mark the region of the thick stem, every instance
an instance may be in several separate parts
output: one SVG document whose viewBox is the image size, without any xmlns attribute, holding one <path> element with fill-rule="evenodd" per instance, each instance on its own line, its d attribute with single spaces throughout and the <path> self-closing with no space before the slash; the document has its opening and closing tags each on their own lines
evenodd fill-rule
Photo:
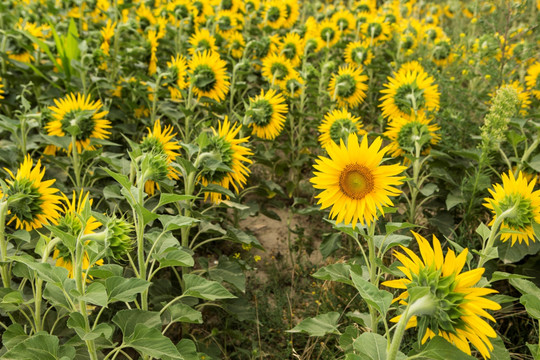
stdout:
<svg viewBox="0 0 540 360">
<path fill-rule="evenodd" d="M 7 262 L 7 242 L 5 238 L 5 225 L 8 208 L 8 201 L 4 200 L 0 202 L 0 261 L 2 264 L 0 268 L 2 278 L 3 288 L 10 288 L 11 278 L 10 274 L 9 265 Z"/>
<path fill-rule="evenodd" d="M 375 222 L 370 225 L 368 234 L 365 238 L 368 245 L 368 252 L 369 268 L 370 282 L 378 288 L 378 266 L 376 260 L 376 252 L 373 239 L 375 228 Z M 371 320 L 372 333 L 373 332 L 377 333 L 378 325 L 378 317 L 376 309 L 369 305 L 369 309 Z"/>
<path fill-rule="evenodd" d="M 413 163 L 413 186 L 411 186 L 411 204 L 409 216 L 409 223 L 414 224 L 417 209 L 416 208 L 417 199 L 419 191 L 419 179 L 421 167 L 420 152 L 420 147 L 418 143 L 419 142 L 415 142 L 415 159 Z"/>
<path fill-rule="evenodd" d="M 403 336 L 406 329 L 406 326 L 410 319 L 412 315 L 410 312 L 410 305 L 408 305 L 404 312 L 401 316 L 399 321 L 395 332 L 389 349 L 387 353 L 387 360 L 395 360 L 400 346 L 402 341 Z"/>
<path fill-rule="evenodd" d="M 81 172 L 80 167 L 78 150 L 76 144 L 76 136 L 72 134 L 71 148 L 72 146 L 72 157 L 73 167 L 75 175 L 76 183 L 75 185 L 77 189 L 81 189 Z"/>
<path fill-rule="evenodd" d="M 137 215 L 137 253 L 139 272 L 139 278 L 146 281 L 146 265 L 144 247 L 144 218 L 141 210 L 137 210 Z M 138 198 L 137 200 L 140 207 L 144 207 L 144 177 L 143 175 L 138 183 Z M 148 290 L 144 290 L 141 295 L 141 306 L 142 310 L 148 310 Z"/>
</svg>

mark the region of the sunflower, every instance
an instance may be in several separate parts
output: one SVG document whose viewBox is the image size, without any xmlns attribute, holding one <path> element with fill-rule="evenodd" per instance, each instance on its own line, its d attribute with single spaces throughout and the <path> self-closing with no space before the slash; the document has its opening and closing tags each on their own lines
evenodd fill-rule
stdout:
<svg viewBox="0 0 540 360">
<path fill-rule="evenodd" d="M 370 45 L 368 40 L 362 40 L 348 43 L 344 53 L 346 63 L 356 67 L 369 65 L 372 61 L 373 57 L 373 49 Z"/>
<path fill-rule="evenodd" d="M 4 169 L 8 172 L 12 179 L 5 179 L 7 186 L 7 190 L 5 194 L 8 200 L 8 213 L 11 217 L 7 224 L 15 221 L 16 229 L 24 229 L 27 231 L 40 228 L 44 225 L 51 223 L 56 224 L 59 217 L 60 206 L 59 206 L 61 197 L 55 194 L 60 190 L 51 187 L 55 180 L 42 181 L 46 169 L 41 170 L 41 164 L 40 159 L 33 168 L 33 161 L 28 154 L 20 166 L 15 176 L 9 169 Z M 2 193 L 0 190 L 0 198 L 2 198 Z"/>
<path fill-rule="evenodd" d="M 178 100 L 182 98 L 182 94 L 180 90 L 184 90 L 188 87 L 188 83 L 186 79 L 187 73 L 187 63 L 185 58 L 181 55 L 177 54 L 176 57 L 171 57 L 171 61 L 167 63 L 168 71 L 172 74 L 171 79 L 167 79 L 169 84 L 168 89 L 170 93 L 172 100 Z"/>
<path fill-rule="evenodd" d="M 216 45 L 215 46 L 216 41 L 215 37 L 210 34 L 209 30 L 202 28 L 204 29 L 197 29 L 194 34 L 190 37 L 189 42 L 190 46 L 188 49 L 189 54 L 193 55 L 197 52 L 202 52 L 207 51 L 216 52 L 217 54 L 218 49 Z"/>
<path fill-rule="evenodd" d="M 337 100 L 339 106 L 344 107 L 353 108 L 359 105 L 365 98 L 368 87 L 367 83 L 368 77 L 363 74 L 363 67 L 354 67 L 350 65 L 340 67 L 337 75 L 333 73 L 329 84 L 328 91 L 332 100 Z"/>
<path fill-rule="evenodd" d="M 242 30 L 243 26 L 242 20 L 242 16 L 238 13 L 227 10 L 222 10 L 217 13 L 215 19 L 216 28 L 216 32 L 225 38 L 226 38 L 235 32 Z"/>
<path fill-rule="evenodd" d="M 101 44 L 100 48 L 103 52 L 104 55 L 108 56 L 110 51 L 110 40 L 114 37 L 116 25 L 117 25 L 117 21 L 113 23 L 111 20 L 108 20 L 106 26 L 104 27 L 100 30 L 100 34 L 101 34 L 103 39 L 103 43 Z"/>
<path fill-rule="evenodd" d="M 316 27 L 316 33 L 319 40 L 321 47 L 325 47 L 329 48 L 336 44 L 340 40 L 341 36 L 341 32 L 337 24 L 330 20 L 324 20 Z"/>
<path fill-rule="evenodd" d="M 191 16 L 197 13 L 197 10 L 190 0 L 174 0 L 169 2 L 164 6 L 168 15 L 168 22 L 176 27 L 180 26 L 184 22 L 188 22 Z"/>
<path fill-rule="evenodd" d="M 264 5 L 264 10 L 261 16 L 263 20 L 261 24 L 263 26 L 268 26 L 273 29 L 280 29 L 283 25 L 287 16 L 287 8 L 284 1 L 279 0 L 269 0 Z"/>
<path fill-rule="evenodd" d="M 326 114 L 321 124 L 318 129 L 320 134 L 321 134 L 318 139 L 322 147 L 326 149 L 331 144 L 336 144 L 340 143 L 340 140 L 347 141 L 349 134 L 365 135 L 366 131 L 362 128 L 362 124 L 360 118 L 354 116 L 345 109 L 334 110 Z"/>
<path fill-rule="evenodd" d="M 200 99 L 202 96 L 207 97 L 216 101 L 223 101 L 229 89 L 229 77 L 226 71 L 226 62 L 221 59 L 218 53 L 205 50 L 207 51 L 195 53 L 189 63 L 191 75 L 190 81 L 194 92 Z"/>
<path fill-rule="evenodd" d="M 285 0 L 282 2 L 284 2 L 286 10 L 286 14 L 282 25 L 283 28 L 290 28 L 297 22 L 299 15 L 299 5 L 297 0 Z"/>
<path fill-rule="evenodd" d="M 468 250 L 464 249 L 457 257 L 453 250 L 448 250 L 444 258 L 439 240 L 433 235 L 433 248 L 426 239 L 416 233 L 412 232 L 416 239 L 420 249 L 421 258 L 408 248 L 401 246 L 406 255 L 397 251 L 393 253 L 403 265 L 397 268 L 404 273 L 406 278 L 387 281 L 381 284 L 385 286 L 405 290 L 394 300 L 406 305 L 409 300 L 409 291 L 419 287 L 425 287 L 430 288 L 435 310 L 430 315 L 412 316 L 407 324 L 407 328 L 418 327 L 422 345 L 429 338 L 441 336 L 467 354 L 471 354 L 469 342 L 475 346 L 484 358 L 489 358 L 493 347 L 489 338 L 496 338 L 496 333 L 482 317 L 495 321 L 493 317 L 483 309 L 496 310 L 501 308 L 499 304 L 484 297 L 489 294 L 496 293 L 496 290 L 480 287 L 472 287 L 480 281 L 485 269 L 479 268 L 461 273 L 467 259 Z M 399 322 L 401 315 L 390 320 L 394 322 Z"/>
<path fill-rule="evenodd" d="M 243 56 L 246 43 L 244 38 L 241 32 L 235 32 L 230 36 L 228 37 L 227 42 L 227 46 L 230 52 L 231 56 L 235 58 L 235 59 L 239 59 Z"/>
<path fill-rule="evenodd" d="M 92 139 L 107 139 L 111 133 L 106 129 L 111 128 L 110 121 L 103 118 L 108 114 L 108 111 L 102 109 L 102 105 L 101 100 L 91 101 L 90 95 L 75 94 L 71 93 L 61 100 L 54 99 L 55 106 L 48 107 L 52 112 L 52 119 L 45 127 L 49 136 L 68 136 L 70 127 L 78 127 L 79 131 L 75 134 L 77 151 L 80 153 L 84 150 L 93 150 L 95 147 L 90 145 Z M 71 143 L 67 149 L 71 152 Z"/>
<path fill-rule="evenodd" d="M 366 22 L 361 25 L 361 31 L 364 36 L 369 40 L 371 45 L 389 40 L 391 35 L 391 28 L 389 23 L 385 22 L 384 17 L 380 16 L 370 16 Z"/>
<path fill-rule="evenodd" d="M 174 167 L 170 165 L 180 155 L 177 151 L 182 147 L 174 139 L 175 134 L 173 130 L 172 126 L 166 126 L 162 129 L 159 118 L 154 124 L 153 129 L 147 128 L 149 134 L 141 141 L 141 150 L 145 153 L 151 153 L 159 155 L 166 155 L 166 162 L 169 166 L 168 167 L 167 177 L 172 180 L 176 180 L 179 179 L 179 172 Z M 159 191 L 159 184 L 157 184 L 153 181 L 149 180 L 145 184 L 145 192 L 151 195 L 154 195 L 156 186 Z"/>
<path fill-rule="evenodd" d="M 247 14 L 254 14 L 259 10 L 260 6 L 260 0 L 248 0 L 244 2 L 244 6 Z"/>
<path fill-rule="evenodd" d="M 304 42 L 302 38 L 296 33 L 291 32 L 286 35 L 282 40 L 279 45 L 278 50 L 279 54 L 284 56 L 290 61 L 292 66 L 295 67 L 300 64 L 300 60 L 303 55 L 304 51 Z"/>
<path fill-rule="evenodd" d="M 280 55 L 273 53 L 268 56 L 262 61 L 262 74 L 267 80 L 272 85 L 276 85 L 281 86 L 284 82 L 287 77 L 294 73 L 294 69 L 292 64 L 290 60 L 285 57 L 285 55 Z"/>
<path fill-rule="evenodd" d="M 138 32 L 142 33 L 148 29 L 149 27 L 153 27 L 157 24 L 157 20 L 153 13 L 151 9 L 146 6 L 144 2 L 136 9 L 135 15 L 136 13 L 136 18 L 138 25 Z"/>
<path fill-rule="evenodd" d="M 417 141 L 423 144 L 421 150 L 424 155 L 428 154 L 432 145 L 437 144 L 440 140 L 440 134 L 436 133 L 441 129 L 438 125 L 432 124 L 430 119 L 426 117 L 422 111 L 415 115 L 414 114 L 407 118 L 401 117 L 395 117 L 388 125 L 384 135 L 392 141 L 388 151 L 392 156 L 397 157 L 403 155 L 405 152 L 414 154 L 415 144 Z"/>
<path fill-rule="evenodd" d="M 397 31 L 395 33 L 397 37 L 398 42 L 399 50 L 407 53 L 411 53 L 418 45 L 422 27 L 420 22 L 414 18 L 410 18 L 405 21 L 402 21 L 399 23 Z"/>
<path fill-rule="evenodd" d="M 234 12 L 244 12 L 245 8 L 244 7 L 244 2 L 241 0 L 218 0 L 215 5 L 217 5 L 218 10 L 226 10 Z"/>
<path fill-rule="evenodd" d="M 262 89 L 260 94 L 254 98 L 250 98 L 250 105 L 246 112 L 246 116 L 249 118 L 253 133 L 260 138 L 272 140 L 279 135 L 282 131 L 288 109 L 288 107 L 282 94 L 277 93 L 272 88 L 265 93 Z"/>
<path fill-rule="evenodd" d="M 337 223 L 352 224 L 353 228 L 358 221 L 363 225 L 370 225 L 377 217 L 377 209 L 384 215 L 384 206 L 393 206 L 389 196 L 398 196 L 402 192 L 394 187 L 401 184 L 405 177 L 397 176 L 407 168 L 400 165 L 380 165 L 387 148 L 381 149 L 382 139 L 378 136 L 369 147 L 366 135 L 359 144 L 358 135 L 354 133 L 349 135 L 347 145 L 340 139 L 340 144 L 330 143 L 327 147 L 329 158 L 321 157 L 316 161 L 314 177 L 310 180 L 313 184 L 314 188 L 323 190 L 317 197 L 322 210 L 331 206 L 330 217 L 335 218 Z"/>
<path fill-rule="evenodd" d="M 533 191 L 536 183 L 536 177 L 529 182 L 520 171 L 516 180 L 513 173 L 502 174 L 502 185 L 496 183 L 493 190 L 489 189 L 492 198 L 485 198 L 484 206 L 491 210 L 494 216 L 489 226 L 493 225 L 497 217 L 503 212 L 515 206 L 516 207 L 513 214 L 503 220 L 501 226 L 501 241 L 505 242 L 512 239 L 512 247 L 517 240 L 521 244 L 523 240 L 529 246 L 529 240 L 535 241 L 535 234 L 533 228 L 533 223 L 540 223 L 540 190 Z M 509 233 L 504 231 L 509 229 Z"/>
<path fill-rule="evenodd" d="M 389 82 L 383 85 L 386 89 L 380 90 L 383 95 L 381 98 L 382 103 L 378 106 L 382 108 L 382 115 L 387 118 L 403 117 L 407 118 L 420 111 L 433 112 L 438 110 L 439 106 L 439 96 L 438 87 L 435 83 L 433 78 L 427 74 L 418 62 L 415 61 L 404 64 L 397 72 L 394 72 L 394 77 L 388 77 Z"/>
<path fill-rule="evenodd" d="M 335 23 L 341 32 L 345 34 L 350 33 L 355 31 L 356 22 L 354 15 L 350 11 L 346 10 L 342 10 L 334 13 L 331 18 L 331 21 Z"/>
<path fill-rule="evenodd" d="M 157 49 L 159 44 L 158 39 L 159 41 L 159 36 L 155 30 L 149 30 L 148 32 L 147 39 L 150 49 L 150 59 L 148 67 L 148 74 L 150 75 L 154 75 L 157 71 Z"/>
<path fill-rule="evenodd" d="M 540 99 L 540 62 L 536 62 L 530 66 L 527 71 L 527 74 L 525 78 L 526 86 L 539 101 Z"/>
<path fill-rule="evenodd" d="M 206 0 L 194 0 L 196 1 L 192 1 L 192 4 L 195 9 L 195 19 L 196 23 L 201 24 L 201 25 L 206 23 L 208 18 L 209 17 L 214 15 L 214 9 L 210 1 Z"/>
<path fill-rule="evenodd" d="M 253 162 L 246 157 L 253 154 L 250 149 L 241 144 L 248 143 L 248 137 L 240 138 L 236 138 L 242 127 L 235 124 L 231 124 L 226 116 L 222 124 L 220 122 L 218 130 L 212 127 L 213 135 L 209 140 L 209 144 L 206 150 L 216 156 L 225 166 L 204 175 L 202 182 L 205 187 L 210 183 L 217 184 L 227 189 L 232 186 L 237 194 L 244 187 L 247 181 L 250 171 L 246 165 Z M 210 196 L 212 203 L 219 203 L 222 198 L 221 194 L 211 192 Z M 208 193 L 206 193 L 205 199 L 208 197 Z"/>
<path fill-rule="evenodd" d="M 441 39 L 435 40 L 431 53 L 432 60 L 436 63 L 435 64 L 441 67 L 445 66 L 451 63 L 454 59 L 454 53 L 452 50 L 453 46 L 450 39 L 445 38 Z"/>
<path fill-rule="evenodd" d="M 290 75 L 288 76 L 280 86 L 283 93 L 292 98 L 299 96 L 301 92 L 304 87 L 304 80 L 296 70 Z"/>
<path fill-rule="evenodd" d="M 91 215 L 83 225 L 81 218 L 81 214 L 86 210 L 85 208 L 92 205 L 92 199 L 89 199 L 89 192 L 81 191 L 78 197 L 74 191 L 72 201 L 63 194 L 63 208 L 64 216 L 59 219 L 57 227 L 62 231 L 76 237 L 82 234 L 84 235 L 93 234 L 95 229 L 99 228 L 102 224 Z M 67 268 L 69 278 L 74 278 L 74 272 L 71 253 L 67 247 L 61 243 L 58 243 L 52 257 L 56 260 L 56 266 Z M 86 251 L 83 256 L 82 269 L 86 270 L 94 265 L 103 265 L 103 260 L 101 259 L 92 264 Z"/>
</svg>

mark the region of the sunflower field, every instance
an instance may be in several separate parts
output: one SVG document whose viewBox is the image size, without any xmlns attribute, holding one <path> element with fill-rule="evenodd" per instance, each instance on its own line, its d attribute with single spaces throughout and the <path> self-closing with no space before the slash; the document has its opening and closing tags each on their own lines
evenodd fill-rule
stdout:
<svg viewBox="0 0 540 360">
<path fill-rule="evenodd" d="M 226 359 L 403 360 L 540 359 L 540 111 L 540 0 L 0 0 L 0 360 Z"/>
</svg>

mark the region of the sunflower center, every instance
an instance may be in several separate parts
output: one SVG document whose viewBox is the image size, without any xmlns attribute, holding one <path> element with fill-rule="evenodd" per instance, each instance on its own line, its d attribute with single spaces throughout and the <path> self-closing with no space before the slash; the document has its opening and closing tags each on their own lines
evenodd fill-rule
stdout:
<svg viewBox="0 0 540 360">
<path fill-rule="evenodd" d="M 230 17 L 228 16 L 222 16 L 218 21 L 218 26 L 220 30 L 225 31 L 230 30 L 232 27 L 232 22 Z"/>
<path fill-rule="evenodd" d="M 337 95 L 340 97 L 344 98 L 348 98 L 352 96 L 355 92 L 356 90 L 356 81 L 352 75 L 348 74 L 343 74 L 345 75 L 340 75 L 337 80 Z"/>
<path fill-rule="evenodd" d="M 355 123 L 351 119 L 347 118 L 338 119 L 332 123 L 329 131 L 330 137 L 336 144 L 340 144 L 340 139 L 346 140 L 350 134 L 357 132 L 357 127 Z"/>
<path fill-rule="evenodd" d="M 289 74 L 289 70 L 287 66 L 285 64 L 277 62 L 274 62 L 271 66 L 271 72 L 274 77 L 278 80 L 282 80 Z"/>
<path fill-rule="evenodd" d="M 214 89 L 216 82 L 216 77 L 214 72 L 210 66 L 206 65 L 198 65 L 194 71 L 193 82 L 194 86 L 204 92 L 208 92 Z"/>
<path fill-rule="evenodd" d="M 345 18 L 341 18 L 337 20 L 337 24 L 341 31 L 347 30 L 349 27 L 349 21 Z"/>
<path fill-rule="evenodd" d="M 174 8 L 174 13 L 177 18 L 181 18 L 181 19 L 185 18 L 189 16 L 189 12 L 188 8 L 184 5 L 177 5 L 175 9 Z"/>
<path fill-rule="evenodd" d="M 368 33 L 369 36 L 373 38 L 378 38 L 382 33 L 383 29 L 381 24 L 374 22 L 376 23 L 369 23 L 367 27 Z"/>
<path fill-rule="evenodd" d="M 335 30 L 331 27 L 326 27 L 322 29 L 320 33 L 322 39 L 327 42 L 330 42 L 335 38 L 336 34 Z"/>
<path fill-rule="evenodd" d="M 297 49 L 295 44 L 291 43 L 287 43 L 284 47 L 282 51 L 282 52 L 287 59 L 294 59 L 297 54 Z"/>
<path fill-rule="evenodd" d="M 294 78 L 289 78 L 291 79 L 287 80 L 286 85 L 287 91 L 289 91 L 291 95 L 294 95 L 296 91 L 300 89 L 302 86 L 302 85 L 298 79 Z"/>
<path fill-rule="evenodd" d="M 521 194 L 517 193 L 512 193 L 507 195 L 498 203 L 502 211 L 508 210 L 516 204 L 517 204 L 517 208 L 516 215 L 512 217 L 508 217 L 504 219 L 504 223 L 509 227 L 514 230 L 520 231 L 531 224 L 534 217 L 534 209 L 530 199 L 524 198 Z"/>
<path fill-rule="evenodd" d="M 231 48 L 234 50 L 238 50 L 242 49 L 243 45 L 241 41 L 239 40 L 234 40 L 231 45 Z"/>
<path fill-rule="evenodd" d="M 211 48 L 210 42 L 206 39 L 202 39 L 198 41 L 196 45 L 196 51 L 199 52 L 199 51 L 202 52 L 206 50 L 210 50 Z"/>
<path fill-rule="evenodd" d="M 90 110 L 85 110 L 80 109 L 76 110 L 73 110 L 65 114 L 61 121 L 61 125 L 62 129 L 65 133 L 71 133 L 70 128 L 78 127 L 78 133 L 76 130 L 76 140 L 84 140 L 90 138 L 94 130 L 95 126 L 95 122 L 93 118 L 94 111 Z"/>
<path fill-rule="evenodd" d="M 210 182 L 220 183 L 227 175 L 233 171 L 233 161 L 234 151 L 231 145 L 224 137 L 218 136 L 214 136 L 209 141 L 207 150 L 213 154 L 212 158 L 207 159 L 204 166 L 210 171 L 205 177 Z"/>
<path fill-rule="evenodd" d="M 374 188 L 374 178 L 371 170 L 364 166 L 355 163 L 347 165 L 340 175 L 339 182 L 339 186 L 342 192 L 351 198 L 357 200 L 363 199 L 368 194 L 372 192 Z"/>
<path fill-rule="evenodd" d="M 192 3 L 192 4 L 196 9 L 198 13 L 198 15 L 201 15 L 203 10 L 203 3 L 200 1 L 196 1 Z"/>
<path fill-rule="evenodd" d="M 78 236 L 82 229 L 81 222 L 75 214 L 71 212 L 67 212 L 64 217 L 60 218 L 57 227 L 62 231 L 66 233 L 70 234 L 74 236 Z M 65 248 L 66 255 L 61 257 L 69 257 L 69 252 L 67 248 Z M 62 244 L 61 247 L 65 247 Z M 57 247 L 59 250 L 61 248 Z"/>
<path fill-rule="evenodd" d="M 224 10 L 231 10 L 233 6 L 233 1 L 231 0 L 222 0 L 221 3 L 221 8 Z"/>
<path fill-rule="evenodd" d="M 357 26 L 359 26 L 367 22 L 367 17 L 365 16 L 359 16 L 356 21 Z"/>
<path fill-rule="evenodd" d="M 281 15 L 280 9 L 278 7 L 272 6 L 274 7 L 270 7 L 267 12 L 267 17 L 268 21 L 272 23 L 278 21 Z"/>
<path fill-rule="evenodd" d="M 255 124 L 262 127 L 266 126 L 269 124 L 274 112 L 272 105 L 267 99 L 261 99 L 254 102 L 250 107 L 247 113 L 252 119 Z"/>
<path fill-rule="evenodd" d="M 425 103 L 424 95 L 423 94 L 423 90 L 419 88 L 415 81 L 413 83 L 401 85 L 396 91 L 394 101 L 399 110 L 404 113 L 410 115 L 414 111 L 418 110 L 424 107 Z"/>
<path fill-rule="evenodd" d="M 397 20 L 395 15 L 393 14 L 386 14 L 384 20 L 386 22 L 392 24 L 396 23 Z"/>
<path fill-rule="evenodd" d="M 428 29 L 426 32 L 427 38 L 432 41 L 436 39 L 437 37 L 437 32 L 433 29 Z"/>
<path fill-rule="evenodd" d="M 359 13 L 366 12 L 371 12 L 371 10 L 369 6 L 365 4 L 362 4 L 358 6 L 357 9 Z"/>
<path fill-rule="evenodd" d="M 424 149 L 431 138 L 427 125 L 416 122 L 411 122 L 406 124 L 401 128 L 399 132 L 396 140 L 402 149 L 415 149 L 415 143 L 417 142 L 421 144 L 421 150 L 425 150 Z M 429 140 L 424 137 L 429 135 Z"/>
<path fill-rule="evenodd" d="M 401 48 L 407 50 L 413 47 L 414 43 L 414 38 L 410 35 L 406 35 L 402 43 L 402 44 Z"/>
<path fill-rule="evenodd" d="M 365 60 L 366 56 L 368 50 L 366 48 L 362 47 L 358 47 L 354 49 L 353 50 L 351 53 L 353 61 L 357 64 L 363 64 L 364 60 Z"/>
<path fill-rule="evenodd" d="M 429 316 L 418 316 L 418 328 L 420 331 L 420 339 L 428 328 L 437 333 L 441 330 L 455 334 L 457 329 L 464 327 L 464 323 L 461 318 L 464 314 L 461 306 L 465 301 L 465 294 L 454 292 L 456 284 L 454 273 L 443 278 L 441 274 L 441 270 L 437 270 L 432 266 L 420 267 L 418 274 L 412 273 L 412 282 L 406 286 L 410 289 L 420 286 L 429 288 L 431 293 L 435 296 L 438 301 L 436 308 L 435 313 Z"/>
<path fill-rule="evenodd" d="M 433 55 L 434 59 L 439 60 L 444 60 L 448 58 L 451 52 L 451 46 L 448 42 L 444 41 L 445 42 L 441 42 L 435 47 Z"/>
<path fill-rule="evenodd" d="M 33 186 L 33 182 L 30 180 L 25 178 L 21 178 L 8 185 L 7 195 L 10 199 L 9 206 L 9 211 L 18 218 L 21 222 L 24 221 L 32 222 L 37 215 L 45 213 L 42 207 L 43 202 L 39 189 Z"/>
<path fill-rule="evenodd" d="M 145 17 L 144 17 L 140 19 L 139 24 L 140 29 L 144 31 L 149 25 L 150 27 L 151 22 Z"/>
</svg>

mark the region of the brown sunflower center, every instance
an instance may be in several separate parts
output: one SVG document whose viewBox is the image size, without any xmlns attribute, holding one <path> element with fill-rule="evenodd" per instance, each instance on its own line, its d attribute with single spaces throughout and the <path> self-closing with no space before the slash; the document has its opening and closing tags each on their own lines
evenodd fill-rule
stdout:
<svg viewBox="0 0 540 360">
<path fill-rule="evenodd" d="M 339 182 L 339 186 L 341 191 L 351 198 L 357 200 L 361 199 L 374 190 L 374 177 L 371 171 L 367 167 L 355 163 L 347 165 L 340 175 Z"/>
</svg>

